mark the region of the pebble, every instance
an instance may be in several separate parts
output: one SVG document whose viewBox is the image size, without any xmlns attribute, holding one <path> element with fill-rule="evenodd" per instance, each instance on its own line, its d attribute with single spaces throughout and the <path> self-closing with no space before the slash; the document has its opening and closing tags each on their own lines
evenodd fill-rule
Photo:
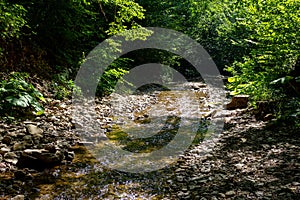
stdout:
<svg viewBox="0 0 300 200">
<path fill-rule="evenodd" d="M 224 194 L 227 196 L 233 196 L 237 193 L 236 192 L 232 190 L 227 192 Z"/>
</svg>

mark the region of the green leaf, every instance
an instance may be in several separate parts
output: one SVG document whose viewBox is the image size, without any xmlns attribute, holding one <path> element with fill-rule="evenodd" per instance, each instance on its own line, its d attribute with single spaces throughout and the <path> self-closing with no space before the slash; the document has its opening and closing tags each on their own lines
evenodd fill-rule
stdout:
<svg viewBox="0 0 300 200">
<path fill-rule="evenodd" d="M 231 90 L 230 95 L 232 95 L 232 96 L 240 94 L 240 92 L 236 90 L 232 91 Z"/>
<path fill-rule="evenodd" d="M 39 116 L 44 114 L 44 110 L 40 110 L 36 112 L 35 111 L 35 115 Z"/>
<path fill-rule="evenodd" d="M 14 106 L 25 107 L 23 108 L 29 107 L 29 103 L 26 98 L 22 97 L 21 98 L 17 98 L 13 96 L 9 96 L 5 98 L 5 100 Z"/>
<path fill-rule="evenodd" d="M 236 80 L 236 78 L 234 77 L 229 77 L 228 80 L 229 83 L 235 82 Z"/>
</svg>

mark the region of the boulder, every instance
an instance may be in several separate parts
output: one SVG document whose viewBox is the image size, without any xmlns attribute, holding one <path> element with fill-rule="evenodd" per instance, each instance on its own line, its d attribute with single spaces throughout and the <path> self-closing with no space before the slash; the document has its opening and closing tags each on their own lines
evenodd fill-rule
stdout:
<svg viewBox="0 0 300 200">
<path fill-rule="evenodd" d="M 240 109 L 247 108 L 248 106 L 249 99 L 249 95 L 235 95 L 237 96 L 233 96 L 230 103 L 226 105 L 226 109 L 229 110 Z"/>
<path fill-rule="evenodd" d="M 43 149 L 27 149 L 22 152 L 17 164 L 18 167 L 23 168 L 30 168 L 38 170 L 42 170 L 46 168 L 50 168 L 54 166 L 58 165 L 63 161 L 65 157 L 63 152 L 59 150 L 56 150 L 58 151 L 52 153 L 47 150 Z"/>
</svg>

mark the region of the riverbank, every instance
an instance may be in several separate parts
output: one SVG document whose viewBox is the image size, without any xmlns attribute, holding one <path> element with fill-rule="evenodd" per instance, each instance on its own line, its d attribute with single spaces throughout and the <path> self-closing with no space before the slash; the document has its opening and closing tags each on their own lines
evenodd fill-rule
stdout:
<svg viewBox="0 0 300 200">
<path fill-rule="evenodd" d="M 87 151 L 86 144 L 74 131 L 76 124 L 72 123 L 71 101 L 63 101 L 53 100 L 46 106 L 45 115 L 31 120 L 21 121 L 15 124 L 0 123 L 1 147 L 0 168 L 1 172 L 0 193 L 0 199 L 9 199 L 17 196 L 21 199 L 136 199 L 236 199 L 298 199 L 300 194 L 299 145 L 299 128 L 291 127 L 287 124 L 274 124 L 270 121 L 259 121 L 245 109 L 228 111 L 223 113 L 225 120 L 224 129 L 218 137 L 193 144 L 180 158 L 177 162 L 163 169 L 152 172 L 137 174 L 122 172 L 106 168 Z M 125 110 L 127 114 L 132 113 L 131 109 L 139 111 L 131 118 L 142 124 L 147 122 L 148 115 L 140 111 L 158 102 L 160 92 L 149 95 L 141 94 L 130 98 L 131 103 L 125 104 L 119 111 Z M 110 107 L 111 99 L 96 100 L 96 112 L 101 134 L 110 134 L 113 127 Z M 202 100 L 206 95 L 204 85 L 195 89 L 201 94 Z M 213 108 L 207 105 L 204 109 L 209 113 Z M 217 118 L 218 115 L 211 116 L 207 115 L 206 118 Z M 190 88 L 195 90 L 194 86 Z M 164 100 L 168 98 L 159 98 Z"/>
</svg>

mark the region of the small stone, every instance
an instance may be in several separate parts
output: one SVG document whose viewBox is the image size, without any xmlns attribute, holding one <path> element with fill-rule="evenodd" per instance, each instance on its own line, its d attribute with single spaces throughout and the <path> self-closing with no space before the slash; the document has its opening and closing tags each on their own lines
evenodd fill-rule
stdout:
<svg viewBox="0 0 300 200">
<path fill-rule="evenodd" d="M 244 143 L 248 140 L 246 138 L 241 138 L 242 142 Z"/>
<path fill-rule="evenodd" d="M 2 147 L 0 150 L 0 154 L 4 155 L 6 153 L 11 151 L 10 148 L 6 147 Z"/>
<path fill-rule="evenodd" d="M 13 147 L 13 151 L 17 151 L 22 150 L 26 148 L 26 143 L 22 142 L 18 142 L 14 144 Z"/>
<path fill-rule="evenodd" d="M 235 191 L 232 190 L 225 193 L 226 196 L 231 196 L 235 195 Z"/>
<path fill-rule="evenodd" d="M 243 164 L 237 163 L 239 164 L 235 164 L 235 167 L 239 170 L 241 170 L 243 168 L 244 164 Z"/>
<path fill-rule="evenodd" d="M 2 140 L 3 143 L 9 145 L 10 145 L 10 144 L 12 140 L 13 139 L 9 136 L 4 136 Z"/>
<path fill-rule="evenodd" d="M 264 192 L 262 191 L 258 191 L 254 193 L 259 197 L 262 197 L 264 194 Z"/>
<path fill-rule="evenodd" d="M 219 196 L 223 198 L 227 197 L 224 195 L 226 194 L 221 193 L 219 193 Z"/>
</svg>

